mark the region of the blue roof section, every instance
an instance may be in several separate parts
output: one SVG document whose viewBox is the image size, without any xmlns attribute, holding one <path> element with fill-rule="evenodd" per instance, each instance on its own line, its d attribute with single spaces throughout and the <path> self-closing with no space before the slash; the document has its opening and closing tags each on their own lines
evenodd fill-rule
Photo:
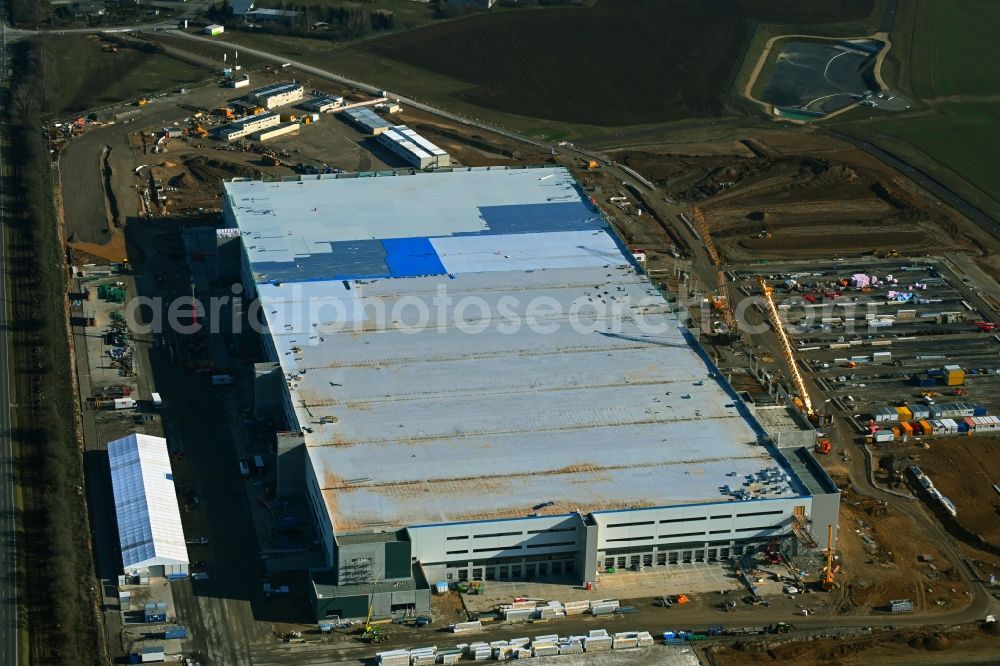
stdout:
<svg viewBox="0 0 1000 666">
<path fill-rule="evenodd" d="M 413 277 L 425 275 L 440 275 L 446 272 L 443 265 L 429 239 L 419 238 L 389 239 L 383 240 L 382 244 L 386 253 L 386 263 L 389 274 L 393 277 Z"/>
<path fill-rule="evenodd" d="M 571 231 L 606 228 L 606 224 L 600 214 L 582 200 L 569 202 L 491 206 L 482 206 L 479 210 L 489 230 L 485 233 L 500 234 L 552 232 L 557 231 Z"/>
</svg>

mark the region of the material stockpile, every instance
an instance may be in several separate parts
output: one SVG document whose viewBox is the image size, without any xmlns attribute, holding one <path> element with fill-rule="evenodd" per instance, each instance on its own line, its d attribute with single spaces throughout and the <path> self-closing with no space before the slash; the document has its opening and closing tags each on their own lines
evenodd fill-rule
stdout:
<svg viewBox="0 0 1000 666">
<path fill-rule="evenodd" d="M 608 651 L 612 649 L 613 641 L 612 637 L 608 635 L 606 630 L 600 629 L 598 630 L 591 630 L 588 635 L 584 640 L 584 647 L 586 652 L 593 652 Z"/>
</svg>

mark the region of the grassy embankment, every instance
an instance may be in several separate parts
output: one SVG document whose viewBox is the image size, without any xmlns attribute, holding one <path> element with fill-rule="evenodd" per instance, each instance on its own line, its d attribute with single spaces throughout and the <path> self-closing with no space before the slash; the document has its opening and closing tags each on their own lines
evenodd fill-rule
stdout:
<svg viewBox="0 0 1000 666">
<path fill-rule="evenodd" d="M 1000 4 L 989 0 L 920 0 L 900 3 L 892 36 L 893 45 L 885 64 L 884 77 L 889 85 L 914 101 L 914 111 L 902 115 L 886 114 L 867 120 L 855 120 L 836 125 L 838 129 L 871 141 L 927 172 L 995 219 L 1000 219 L 1000 170 L 996 169 L 992 147 L 1000 144 L 1000 44 L 995 35 L 995 26 L 1000 24 Z"/>
</svg>

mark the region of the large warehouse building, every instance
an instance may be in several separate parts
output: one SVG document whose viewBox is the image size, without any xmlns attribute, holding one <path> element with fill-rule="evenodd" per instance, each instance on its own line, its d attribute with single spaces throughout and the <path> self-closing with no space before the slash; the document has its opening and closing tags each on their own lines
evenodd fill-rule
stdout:
<svg viewBox="0 0 1000 666">
<path fill-rule="evenodd" d="M 828 524 L 836 528 L 839 492 L 806 449 L 779 449 L 610 230 L 602 216 L 563 167 L 468 169 L 386 177 L 324 176 L 274 182 L 238 181 L 225 183 L 224 217 L 242 236 L 244 286 L 259 299 L 269 332 L 262 337 L 270 363 L 259 366 L 257 397 L 281 413 L 291 432 L 279 439 L 279 490 L 302 473 L 329 569 L 313 574 L 317 617 L 358 617 L 373 589 L 376 615 L 427 607 L 427 581 L 518 578 L 562 574 L 584 582 L 609 567 L 653 567 L 731 559 L 779 539 L 789 544 L 825 542 Z"/>
</svg>

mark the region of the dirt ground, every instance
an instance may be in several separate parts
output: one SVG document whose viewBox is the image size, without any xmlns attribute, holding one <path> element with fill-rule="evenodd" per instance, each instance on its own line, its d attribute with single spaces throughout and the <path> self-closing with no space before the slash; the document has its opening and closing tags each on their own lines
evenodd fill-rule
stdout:
<svg viewBox="0 0 1000 666">
<path fill-rule="evenodd" d="M 840 587 L 837 591 L 840 612 L 846 615 L 883 611 L 890 599 L 913 599 L 915 609 L 928 611 L 956 609 L 966 606 L 970 600 L 967 587 L 935 544 L 919 538 L 919 530 L 914 520 L 875 500 L 854 495 L 845 490 L 842 502 L 838 546 L 843 567 L 839 577 Z"/>
<path fill-rule="evenodd" d="M 928 475 L 940 492 L 955 503 L 957 512 L 956 522 L 969 531 L 979 535 L 987 542 L 1000 549 L 1000 494 L 992 486 L 1000 483 L 1000 458 L 995 454 L 1000 441 L 1000 435 L 992 436 L 981 434 L 974 437 L 958 436 L 951 438 L 934 439 L 927 450 L 918 450 L 918 459 L 915 463 Z"/>
<path fill-rule="evenodd" d="M 777 639 L 762 641 L 738 641 L 730 646 L 713 646 L 706 649 L 712 663 L 718 666 L 742 665 L 749 663 L 798 664 L 811 666 L 818 663 L 843 664 L 984 663 L 992 663 L 1000 644 L 996 623 L 990 627 L 947 630 L 920 629 L 879 632 L 871 635 L 845 639 L 831 638 L 808 641 Z"/>
<path fill-rule="evenodd" d="M 990 265 L 998 245 L 969 222 L 923 194 L 908 181 L 861 151 L 845 147 L 828 138 L 801 133 L 749 132 L 741 142 L 730 139 L 704 144 L 690 142 L 637 148 L 614 153 L 615 158 L 657 183 L 675 200 L 701 206 L 709 222 L 714 240 L 728 261 L 828 255 L 864 255 L 876 250 L 895 249 L 908 256 L 953 251 L 976 255 Z"/>
</svg>

